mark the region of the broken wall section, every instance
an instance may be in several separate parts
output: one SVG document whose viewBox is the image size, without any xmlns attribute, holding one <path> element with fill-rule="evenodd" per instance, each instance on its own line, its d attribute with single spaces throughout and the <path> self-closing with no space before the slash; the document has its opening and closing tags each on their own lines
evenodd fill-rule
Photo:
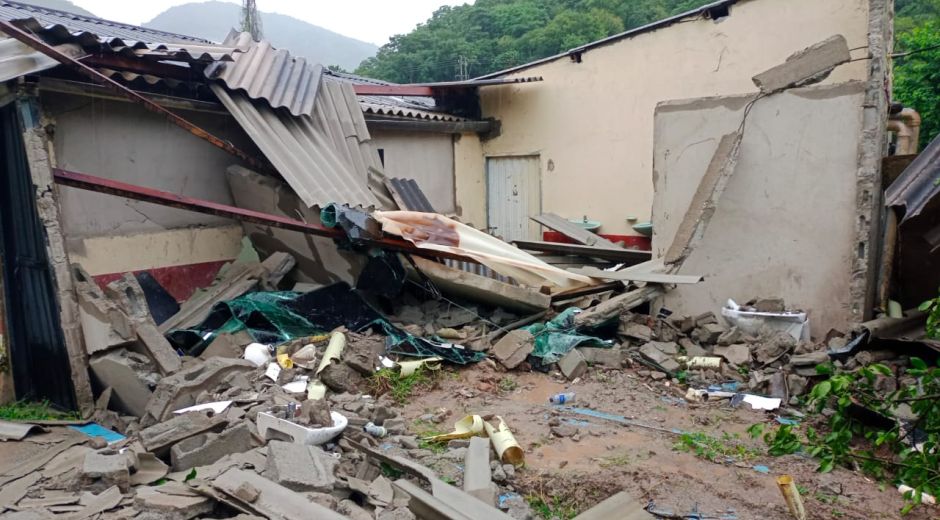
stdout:
<svg viewBox="0 0 940 520">
<path fill-rule="evenodd" d="M 678 287 L 664 296 L 661 304 L 683 316 L 721 309 L 728 297 L 742 303 L 756 296 L 776 296 L 809 312 L 813 335 L 821 335 L 828 328 L 845 328 L 852 322 L 851 267 L 855 253 L 856 178 L 862 134 L 862 111 L 865 95 L 863 82 L 848 82 L 843 84 L 795 89 L 758 100 L 748 115 L 737 163 L 702 239 L 684 262 L 679 272 L 705 276 L 704 283 Z M 739 129 L 751 95 L 662 102 L 656 107 L 654 151 L 653 256 L 664 257 L 723 136 Z"/>
</svg>

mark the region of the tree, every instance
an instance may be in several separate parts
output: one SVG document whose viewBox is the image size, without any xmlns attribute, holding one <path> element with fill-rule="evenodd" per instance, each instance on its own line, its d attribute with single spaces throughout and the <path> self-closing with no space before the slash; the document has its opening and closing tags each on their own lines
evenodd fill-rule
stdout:
<svg viewBox="0 0 940 520">
<path fill-rule="evenodd" d="M 898 34 L 895 52 L 902 55 L 896 58 L 894 64 L 894 94 L 895 100 L 918 111 L 922 118 L 920 137 L 921 148 L 927 145 L 940 131 L 940 15 L 933 20 L 921 24 L 908 31 Z M 903 56 L 907 51 L 912 54 Z"/>
</svg>

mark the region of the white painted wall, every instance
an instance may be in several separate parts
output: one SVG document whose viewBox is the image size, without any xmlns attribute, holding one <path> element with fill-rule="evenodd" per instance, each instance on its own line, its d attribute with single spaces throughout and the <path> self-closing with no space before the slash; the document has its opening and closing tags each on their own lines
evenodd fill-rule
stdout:
<svg viewBox="0 0 940 520">
<path fill-rule="evenodd" d="M 384 155 L 384 169 L 387 177 L 410 178 L 415 180 L 437 212 L 444 213 L 454 213 L 455 207 L 454 162 L 454 147 L 452 134 L 421 132 L 407 132 L 383 130 L 369 130 L 375 147 L 382 150 Z"/>
</svg>

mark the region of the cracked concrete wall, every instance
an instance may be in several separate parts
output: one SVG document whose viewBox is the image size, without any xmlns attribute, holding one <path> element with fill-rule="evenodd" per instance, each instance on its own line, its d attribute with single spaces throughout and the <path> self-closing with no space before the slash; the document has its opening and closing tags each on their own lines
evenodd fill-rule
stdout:
<svg viewBox="0 0 940 520">
<path fill-rule="evenodd" d="M 54 137 L 55 165 L 60 168 L 226 204 L 233 202 L 225 177 L 225 168 L 235 162 L 233 157 L 136 104 L 43 91 L 41 101 Z M 234 258 L 240 249 L 240 226 L 232 220 L 68 187 L 60 187 L 60 200 L 68 249 L 93 276 L 146 269 L 199 264 L 209 265 Z M 231 118 L 220 114 L 179 111 L 184 117 L 247 150 L 254 150 L 253 144 Z"/>
<path fill-rule="evenodd" d="M 843 34 L 850 48 L 868 45 L 869 0 L 741 0 L 731 7 L 730 16 L 718 20 L 690 19 L 585 51 L 580 63 L 564 57 L 512 73 L 509 77 L 542 76 L 543 82 L 481 88 L 484 116 L 501 120 L 501 135 L 483 143 L 484 155 L 538 154 L 541 159 L 543 209 L 570 218 L 588 217 L 603 222 L 602 233 L 635 235 L 625 217 L 636 216 L 642 222 L 650 217 L 653 197 L 652 164 L 654 109 L 659 101 L 757 92 L 750 77 L 781 63 L 793 53 L 836 34 Z M 471 173 L 474 181 L 458 179 L 458 204 L 465 214 L 485 215 L 485 189 L 461 190 L 461 186 L 478 186 L 486 177 L 482 167 Z M 826 80 L 826 84 L 868 79 L 867 63 L 860 61 L 841 66 Z"/>
<path fill-rule="evenodd" d="M 663 305 L 683 316 L 719 310 L 729 297 L 742 304 L 753 297 L 782 297 L 789 305 L 809 311 L 813 336 L 822 336 L 830 327 L 844 330 L 856 320 L 852 310 L 852 273 L 849 268 L 856 255 L 855 230 L 858 153 L 864 122 L 865 82 L 856 81 L 842 84 L 793 89 L 758 100 L 748 115 L 736 165 L 703 237 L 685 260 L 679 273 L 705 276 L 704 283 L 677 287 L 663 296 Z M 664 102 L 656 110 L 654 161 L 653 251 L 655 258 L 666 254 L 722 136 L 739 128 L 751 95 Z"/>
</svg>

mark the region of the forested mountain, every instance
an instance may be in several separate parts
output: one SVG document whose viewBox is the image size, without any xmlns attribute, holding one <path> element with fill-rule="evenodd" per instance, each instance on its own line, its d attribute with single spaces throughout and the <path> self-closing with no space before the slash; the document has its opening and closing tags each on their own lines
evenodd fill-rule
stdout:
<svg viewBox="0 0 940 520">
<path fill-rule="evenodd" d="M 68 0 L 21 0 L 25 3 L 46 8 L 59 10 L 91 17 L 97 17 L 94 14 L 76 5 L 72 2 Z"/>
<path fill-rule="evenodd" d="M 916 109 L 922 115 L 923 123 L 921 129 L 921 147 L 926 146 L 940 131 L 940 0 L 896 0 L 896 38 L 894 66 L 894 96 L 896 100 Z"/>
<path fill-rule="evenodd" d="M 289 50 L 292 54 L 301 56 L 325 66 L 334 65 L 350 69 L 375 53 L 375 45 L 348 37 L 292 17 L 279 14 L 260 12 L 265 36 L 276 48 Z M 187 3 L 170 8 L 143 25 L 152 28 L 182 34 L 196 36 L 215 41 L 223 41 L 230 29 L 239 25 L 241 8 L 237 3 L 210 1 Z"/>
<path fill-rule="evenodd" d="M 462 77 L 474 77 L 562 52 L 574 47 L 704 5 L 714 0 L 477 0 L 472 5 L 444 6 L 437 10 L 428 21 L 407 34 L 392 37 L 388 43 L 380 48 L 376 56 L 363 62 L 356 72 L 363 75 L 403 83 L 453 80 Z"/>
</svg>

